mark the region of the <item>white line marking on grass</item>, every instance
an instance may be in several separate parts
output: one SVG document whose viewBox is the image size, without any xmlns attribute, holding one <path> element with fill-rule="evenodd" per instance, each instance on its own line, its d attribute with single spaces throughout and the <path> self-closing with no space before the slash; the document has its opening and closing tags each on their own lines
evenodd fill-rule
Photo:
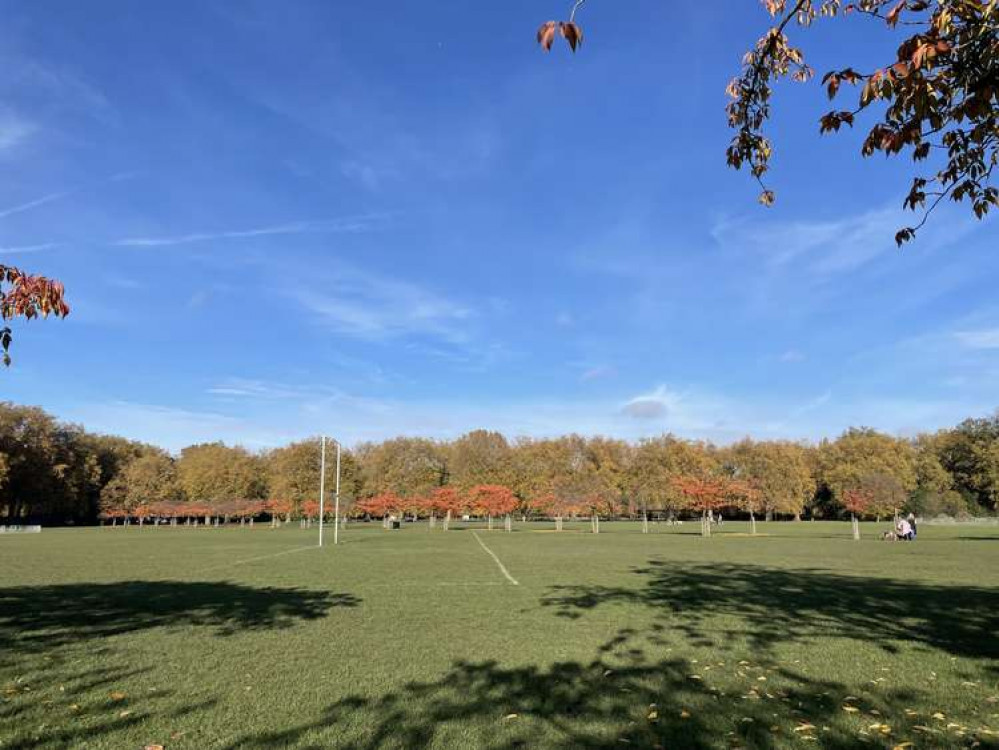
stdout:
<svg viewBox="0 0 999 750">
<path fill-rule="evenodd" d="M 495 553 L 487 547 L 475 531 L 472 531 L 472 534 L 480 545 L 494 560 L 503 574 L 509 581 L 513 585 L 519 585 L 518 581 L 514 579 Z"/>
<path fill-rule="evenodd" d="M 249 563 L 277 557 L 311 549 L 319 549 L 314 545 L 299 547 L 271 554 L 224 563 L 219 565 L 211 566 L 207 568 L 203 568 L 201 572 L 221 568 Z"/>
</svg>

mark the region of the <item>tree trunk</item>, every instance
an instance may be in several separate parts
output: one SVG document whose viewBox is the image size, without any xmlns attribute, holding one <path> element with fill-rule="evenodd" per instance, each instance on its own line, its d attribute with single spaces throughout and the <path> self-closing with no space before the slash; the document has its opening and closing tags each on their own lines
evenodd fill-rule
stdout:
<svg viewBox="0 0 999 750">
<path fill-rule="evenodd" d="M 436 518 L 435 514 L 432 510 L 429 516 L 429 529 L 433 530 L 436 525 Z"/>
<path fill-rule="evenodd" d="M 802 518 L 801 517 L 801 512 L 799 511 L 795 513 L 794 517 L 794 521 L 797 522 L 801 522 Z"/>
<path fill-rule="evenodd" d="M 512 518 L 508 513 L 505 519 L 505 532 L 512 532 Z"/>
<path fill-rule="evenodd" d="M 861 536 L 860 535 L 859 523 L 855 513 L 851 513 L 853 540 L 860 540 Z"/>
<path fill-rule="evenodd" d="M 649 527 L 648 514 L 643 511 L 643 526 L 642 530 L 643 534 L 649 534 Z"/>
<path fill-rule="evenodd" d="M 709 515 L 709 511 L 706 510 L 702 512 L 702 536 L 707 537 L 711 537 L 711 516 Z"/>
<path fill-rule="evenodd" d="M 451 510 L 447 510 L 443 526 L 443 531 L 448 531 L 451 518 L 452 514 Z"/>
<path fill-rule="evenodd" d="M 487 527 L 488 531 L 492 531 L 493 527 L 493 519 L 491 515 L 488 515 L 487 520 Z"/>
<path fill-rule="evenodd" d="M 754 513 L 750 510 L 751 532 L 752 536 L 757 534 L 756 521 Z"/>
<path fill-rule="evenodd" d="M 563 525 L 563 519 L 561 515 L 557 515 L 555 520 L 556 524 L 556 531 L 561 533 Z"/>
</svg>

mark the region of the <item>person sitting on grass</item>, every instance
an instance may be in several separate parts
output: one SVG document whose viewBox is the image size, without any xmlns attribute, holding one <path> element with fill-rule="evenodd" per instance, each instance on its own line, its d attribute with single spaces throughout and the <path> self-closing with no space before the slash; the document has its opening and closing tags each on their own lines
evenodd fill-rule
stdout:
<svg viewBox="0 0 999 750">
<path fill-rule="evenodd" d="M 909 541 L 913 540 L 914 536 L 913 529 L 907 519 L 900 518 L 896 526 L 896 530 L 897 538 L 901 540 Z"/>
</svg>

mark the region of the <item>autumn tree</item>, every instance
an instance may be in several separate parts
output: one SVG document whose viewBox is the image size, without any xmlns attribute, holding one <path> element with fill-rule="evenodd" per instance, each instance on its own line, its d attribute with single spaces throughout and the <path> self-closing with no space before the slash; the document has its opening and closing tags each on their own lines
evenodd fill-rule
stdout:
<svg viewBox="0 0 999 750">
<path fill-rule="evenodd" d="M 649 510 L 666 511 L 672 516 L 684 508 L 687 498 L 674 482 L 677 478 L 687 476 L 701 477 L 710 474 L 716 467 L 716 458 L 710 454 L 704 444 L 682 440 L 672 435 L 664 435 L 659 437 L 642 440 L 634 450 L 626 476 L 627 489 L 639 500 L 644 518 Z"/>
<path fill-rule="evenodd" d="M 145 515 L 149 516 L 148 507 L 151 504 L 181 500 L 182 492 L 173 460 L 164 451 L 151 450 L 132 460 L 103 488 L 101 495 L 101 510 L 106 517 L 119 517 L 131 515 L 139 508 L 147 508 Z"/>
<path fill-rule="evenodd" d="M 797 443 L 782 441 L 757 442 L 748 439 L 732 445 L 727 453 L 736 477 L 749 480 L 759 490 L 762 510 L 768 522 L 775 512 L 800 517 L 805 505 L 814 496 L 816 485 L 807 457 L 807 448 Z"/>
<path fill-rule="evenodd" d="M 505 517 L 505 531 L 511 531 L 511 522 L 510 515 L 518 506 L 517 498 L 509 488 L 497 485 L 479 485 L 470 489 L 467 494 L 469 506 L 474 514 L 487 517 L 488 530 L 492 530 L 493 518 L 497 516 Z"/>
<path fill-rule="evenodd" d="M 102 477 L 100 459 L 81 427 L 59 422 L 41 409 L 0 402 L 0 454 L 3 466 L 3 480 L 0 484 L 0 517 L 6 517 L 8 523 L 23 523 L 27 518 L 83 522 L 94 519 L 97 510 L 95 498 L 99 497 Z"/>
<path fill-rule="evenodd" d="M 430 494 L 428 500 L 431 516 L 430 527 L 434 528 L 436 515 L 440 515 L 443 520 L 442 527 L 444 531 L 448 531 L 453 516 L 461 514 L 466 506 L 466 501 L 458 490 L 452 487 L 441 487 L 433 490 Z"/>
<path fill-rule="evenodd" d="M 574 516 L 578 513 L 590 515 L 592 533 L 599 533 L 600 517 L 613 514 L 621 497 L 622 485 L 626 467 L 618 451 L 599 438 L 588 441 L 577 434 L 559 439 L 558 464 L 555 471 L 554 494 Z"/>
<path fill-rule="evenodd" d="M 272 450 L 263 456 L 269 495 L 284 499 L 292 504 L 292 513 L 306 501 L 318 500 L 320 487 L 321 453 L 320 438 L 311 438 Z M 342 516 L 346 517 L 352 504 L 361 492 L 362 480 L 357 462 L 350 450 L 342 450 L 340 465 L 340 507 Z M 336 461 L 327 460 L 325 485 L 327 492 L 325 509 L 328 516 L 334 512 L 334 493 L 336 485 Z"/>
<path fill-rule="evenodd" d="M 733 507 L 748 514 L 750 519 L 751 535 L 757 535 L 756 515 L 765 505 L 765 493 L 761 488 L 758 480 L 754 478 L 747 479 L 729 479 L 725 488 L 725 493 Z"/>
<path fill-rule="evenodd" d="M 177 465 L 178 478 L 185 495 L 189 501 L 210 502 L 239 498 L 243 499 L 262 498 L 267 496 L 266 476 L 263 463 L 260 459 L 241 447 L 229 447 L 220 442 L 190 446 L 182 450 Z"/>
<path fill-rule="evenodd" d="M 834 498 L 842 504 L 843 494 L 846 490 L 861 487 L 876 477 L 889 478 L 905 493 L 911 493 L 916 487 L 917 480 L 913 447 L 908 441 L 895 438 L 867 428 L 851 428 L 834 441 L 824 441 L 819 445 L 818 460 L 819 480 L 827 486 Z M 883 511 L 882 506 L 874 505 L 873 512 Z"/>
<path fill-rule="evenodd" d="M 701 514 L 701 530 L 702 536 L 711 536 L 711 515 L 715 512 L 731 506 L 733 499 L 732 491 L 726 480 L 720 477 L 704 476 L 678 476 L 671 481 L 680 496 L 684 498 L 686 507 Z"/>
<path fill-rule="evenodd" d="M 468 489 L 478 485 L 491 485 L 510 486 L 513 479 L 513 455 L 509 444 L 504 436 L 498 433 L 484 430 L 475 430 L 464 435 L 451 443 L 447 451 L 449 457 L 450 475 L 449 481 L 459 488 Z"/>
<path fill-rule="evenodd" d="M 377 443 L 368 443 L 357 446 L 353 452 L 365 490 L 371 493 L 395 493 L 401 497 L 426 495 L 437 487 L 444 486 L 448 481 L 448 469 L 445 451 L 438 442 L 422 438 L 406 438 L 400 437 Z"/>
<path fill-rule="evenodd" d="M 814 77 L 801 49 L 791 42 L 791 28 L 809 28 L 816 20 L 850 15 L 865 22 L 881 23 L 885 27 L 883 63 L 870 71 L 846 66 L 826 73 L 822 79 L 830 99 L 837 99 L 845 85 L 857 88 L 855 103 L 822 115 L 818 123 L 821 133 L 836 132 L 866 116 L 873 120 L 861 147 L 861 155 L 910 156 L 914 162 L 927 164 L 912 177 L 903 207 L 923 214 L 920 221 L 895 233 L 899 246 L 913 238 L 930 213 L 942 200 L 967 201 L 976 217 L 981 218 L 999 202 L 994 173 L 999 157 L 999 8 L 994 0 L 823 0 L 762 0 L 773 24 L 745 55 L 741 72 L 729 85 L 728 124 L 735 132 L 727 151 L 727 163 L 735 169 L 746 168 L 762 187 L 760 202 L 772 205 L 776 195 L 765 183 L 774 149 L 764 129 L 771 116 L 774 83 L 785 78 L 804 83 Z M 575 16 L 585 0 L 574 0 L 568 21 L 547 21 L 538 29 L 537 40 L 544 50 L 550 50 L 558 33 L 575 53 L 584 36 Z M 907 35 L 898 44 L 897 29 L 905 29 Z"/>
<path fill-rule="evenodd" d="M 388 527 L 389 518 L 400 514 L 404 502 L 402 498 L 393 492 L 384 492 L 356 502 L 356 506 L 359 511 L 373 517 L 381 518 L 384 527 Z"/>
<path fill-rule="evenodd" d="M 548 518 L 552 518 L 555 523 L 555 530 L 560 533 L 563 529 L 563 521 L 565 516 L 569 513 L 571 509 L 565 500 L 556 495 L 554 492 L 538 494 L 527 501 L 528 508 L 533 512 Z"/>
<path fill-rule="evenodd" d="M 12 340 L 12 330 L 7 322 L 20 317 L 27 320 L 51 315 L 65 319 L 70 310 L 64 298 L 64 288 L 61 283 L 42 276 L 29 274 L 15 267 L 0 264 L 0 357 L 6 367 L 11 361 L 9 350 Z"/>
<path fill-rule="evenodd" d="M 859 487 L 851 487 L 843 490 L 841 501 L 843 505 L 851 515 L 851 522 L 853 538 L 856 540 L 860 540 L 860 533 L 858 517 L 866 514 L 870 511 L 873 500 L 870 490 Z"/>
<path fill-rule="evenodd" d="M 909 493 L 898 478 L 889 474 L 876 473 L 861 477 L 858 487 L 868 494 L 868 513 L 873 514 L 878 521 L 883 516 L 889 516 L 897 520 L 898 513 L 908 501 Z"/>
<path fill-rule="evenodd" d="M 986 418 L 966 420 L 952 430 L 944 431 L 934 436 L 934 448 L 942 466 L 952 477 L 954 489 L 967 496 L 983 507 L 999 510 L 999 414 Z"/>
</svg>

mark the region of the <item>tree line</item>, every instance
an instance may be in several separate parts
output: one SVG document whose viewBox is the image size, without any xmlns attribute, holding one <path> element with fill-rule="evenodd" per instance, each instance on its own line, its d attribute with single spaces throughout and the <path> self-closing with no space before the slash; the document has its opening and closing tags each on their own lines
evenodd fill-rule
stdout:
<svg viewBox="0 0 999 750">
<path fill-rule="evenodd" d="M 840 518 L 853 513 L 874 518 L 902 511 L 924 516 L 989 514 L 999 507 L 999 414 L 912 438 L 895 437 L 867 428 L 851 428 L 837 438 L 813 443 L 747 439 L 725 446 L 667 435 L 632 442 L 603 437 L 509 438 L 495 432 L 476 430 L 450 441 L 405 437 L 361 444 L 343 452 L 340 501 L 345 514 L 439 516 L 443 521 L 458 512 L 491 518 L 516 514 L 562 517 L 673 516 L 724 509 L 754 518 Z M 265 514 L 278 519 L 314 518 L 318 513 L 319 439 L 304 440 L 261 453 L 219 443 L 192 445 L 173 455 L 157 446 L 88 431 L 59 421 L 39 408 L 0 402 L 0 523 L 91 524 L 102 518 L 253 518 Z M 327 488 L 333 488 L 333 462 L 328 463 Z"/>
</svg>

